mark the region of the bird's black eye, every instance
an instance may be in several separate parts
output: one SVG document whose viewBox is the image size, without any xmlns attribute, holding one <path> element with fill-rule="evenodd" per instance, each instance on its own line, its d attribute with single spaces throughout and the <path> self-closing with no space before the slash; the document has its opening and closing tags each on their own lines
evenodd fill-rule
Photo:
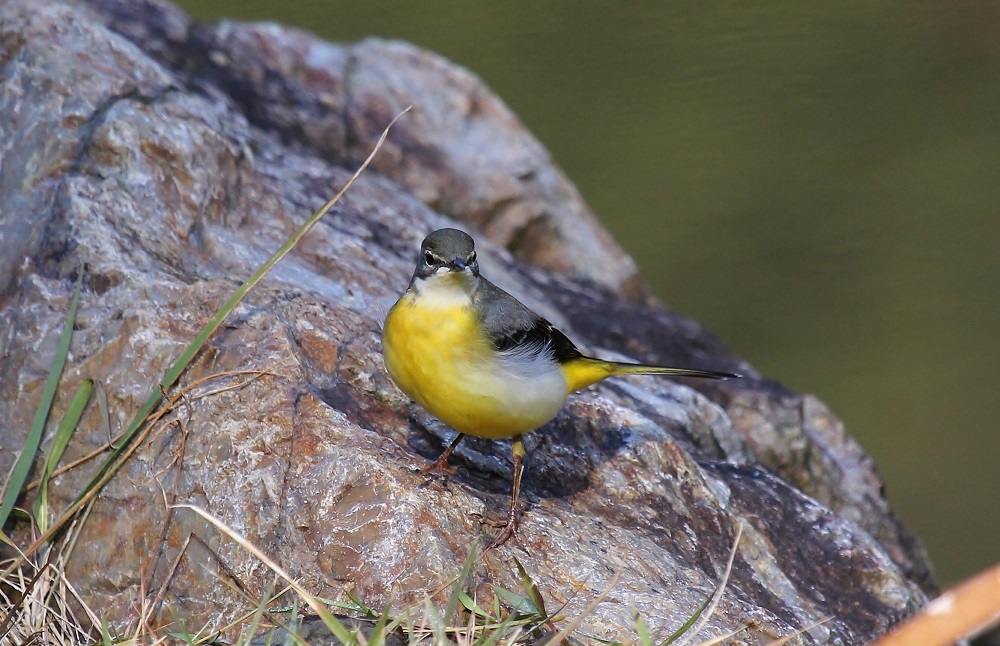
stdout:
<svg viewBox="0 0 1000 646">
<path fill-rule="evenodd" d="M 473 251 L 468 257 L 467 263 L 470 264 L 476 262 L 476 258 L 477 256 L 475 251 Z"/>
<path fill-rule="evenodd" d="M 433 265 L 434 261 L 434 255 L 429 251 L 424 251 L 423 257 L 425 264 L 429 266 Z"/>
</svg>

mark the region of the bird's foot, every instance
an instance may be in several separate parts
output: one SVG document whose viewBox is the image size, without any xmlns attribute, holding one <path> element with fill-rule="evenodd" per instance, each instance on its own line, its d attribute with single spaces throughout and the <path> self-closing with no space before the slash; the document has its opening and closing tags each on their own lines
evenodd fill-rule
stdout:
<svg viewBox="0 0 1000 646">
<path fill-rule="evenodd" d="M 432 475 L 439 476 L 445 479 L 458 472 L 456 468 L 449 466 L 448 461 L 449 456 L 447 453 L 440 456 L 433 462 L 429 465 L 419 470 L 420 475 Z"/>
<path fill-rule="evenodd" d="M 431 474 L 440 476 L 446 479 L 449 475 L 453 475 L 457 471 L 448 466 L 448 461 L 452 453 L 464 437 L 463 433 L 458 433 L 457 435 L 442 454 L 431 464 L 427 467 L 419 471 L 423 475 Z"/>
<path fill-rule="evenodd" d="M 497 548 L 505 544 L 509 540 L 513 539 L 514 543 L 525 553 L 529 553 L 528 549 L 523 544 L 518 533 L 518 529 L 520 522 L 519 510 L 516 506 L 512 506 L 505 519 L 499 520 L 495 520 L 484 517 L 481 522 L 490 526 L 500 528 L 500 532 L 486 548 L 484 552 Z"/>
</svg>

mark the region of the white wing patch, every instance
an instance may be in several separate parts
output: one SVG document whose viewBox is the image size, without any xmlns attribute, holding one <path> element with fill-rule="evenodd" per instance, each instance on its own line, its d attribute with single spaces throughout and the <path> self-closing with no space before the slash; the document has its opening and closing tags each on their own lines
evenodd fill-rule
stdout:
<svg viewBox="0 0 1000 646">
<path fill-rule="evenodd" d="M 497 357 L 504 371 L 512 376 L 527 380 L 532 380 L 544 377 L 550 373 L 557 373 L 561 375 L 561 371 L 553 356 L 552 348 L 549 343 L 535 342 L 520 345 L 497 353 Z"/>
</svg>

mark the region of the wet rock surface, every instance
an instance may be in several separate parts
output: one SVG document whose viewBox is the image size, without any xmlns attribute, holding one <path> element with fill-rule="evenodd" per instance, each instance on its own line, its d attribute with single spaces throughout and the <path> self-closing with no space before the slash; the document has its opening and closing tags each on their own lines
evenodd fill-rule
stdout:
<svg viewBox="0 0 1000 646">
<path fill-rule="evenodd" d="M 459 472 L 446 482 L 417 472 L 452 438 L 450 432 L 395 389 L 382 367 L 379 324 L 385 311 L 406 284 L 419 242 L 429 230 L 459 222 L 478 236 L 482 271 L 599 355 L 742 372 L 746 379 L 714 384 L 628 377 L 576 394 L 553 422 L 529 436 L 522 535 L 529 555 L 511 545 L 487 554 L 476 575 L 517 590 L 516 555 L 545 595 L 577 613 L 619 576 L 616 586 L 583 623 L 587 635 L 630 637 L 633 606 L 660 638 L 677 628 L 707 597 L 720 577 L 738 524 L 744 529 L 729 587 L 705 635 L 754 624 L 744 641 L 757 644 L 832 617 L 798 639 L 804 643 L 863 643 L 922 605 L 933 586 L 925 553 L 890 511 L 873 464 L 824 404 L 765 379 L 697 324 L 665 311 L 538 142 L 474 75 L 412 45 L 374 40 L 340 46 L 276 25 L 197 24 L 168 3 L 100 0 L 66 3 L 11 0 L 0 5 L 0 414 L 0 470 L 8 472 L 33 417 L 77 275 L 87 268 L 71 359 L 52 419 L 58 419 L 76 382 L 93 377 L 107 393 L 113 432 L 124 428 L 165 371 L 236 287 L 348 178 L 393 115 L 413 103 L 373 165 L 346 197 L 246 299 L 200 354 L 181 384 L 233 370 L 267 370 L 261 378 L 215 377 L 196 389 L 149 436 L 94 506 L 67 573 L 85 599 L 121 625 L 133 618 L 145 572 L 156 591 L 189 534 L 199 535 L 252 590 L 262 592 L 273 579 L 253 558 L 188 511 L 174 511 L 161 553 L 155 551 L 167 514 L 164 494 L 205 508 L 241 532 L 319 596 L 342 599 L 345 585 L 374 608 L 416 602 L 457 574 L 468 551 L 492 539 L 479 516 L 503 511 L 510 485 L 509 443 L 472 440 L 452 459 Z M 169 611 L 161 610 L 157 623 L 224 621 L 246 609 L 208 550 L 192 545 L 169 583 Z M 108 442 L 102 421 L 92 406 L 64 458 L 73 460 Z M 56 510 L 69 504 L 97 469 L 87 463 L 55 479 L 50 494 Z"/>
</svg>

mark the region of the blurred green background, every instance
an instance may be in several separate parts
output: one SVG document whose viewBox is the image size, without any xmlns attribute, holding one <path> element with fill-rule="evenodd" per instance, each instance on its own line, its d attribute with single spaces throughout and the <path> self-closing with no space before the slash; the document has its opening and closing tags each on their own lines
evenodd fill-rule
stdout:
<svg viewBox="0 0 1000 646">
<path fill-rule="evenodd" d="M 180 2 L 198 19 L 271 20 L 304 27 L 329 40 L 354 41 L 369 35 L 404 39 L 437 52 L 481 75 L 546 146 L 670 308 L 700 320 L 763 372 L 797 390 L 816 393 L 840 416 L 881 467 L 894 508 L 929 547 L 940 582 L 950 585 L 1000 558 L 1000 433 L 1000 107 L 1000 2 L 880 2 L 802 3 L 797 0 L 753 2 L 546 3 L 242 1 Z"/>
</svg>

